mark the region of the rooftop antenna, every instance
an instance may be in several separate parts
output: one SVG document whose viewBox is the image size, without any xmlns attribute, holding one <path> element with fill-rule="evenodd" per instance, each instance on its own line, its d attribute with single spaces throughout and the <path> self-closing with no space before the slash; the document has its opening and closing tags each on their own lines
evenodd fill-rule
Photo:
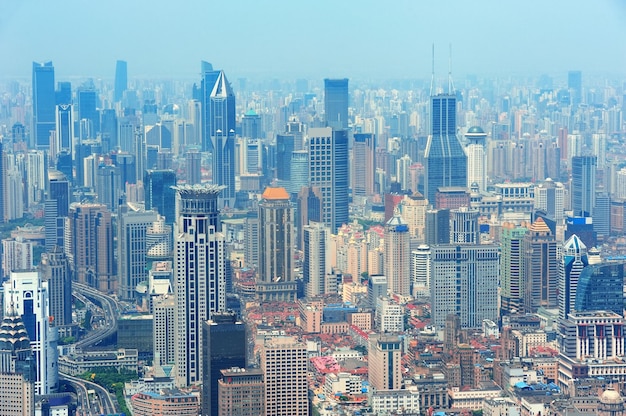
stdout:
<svg viewBox="0 0 626 416">
<path fill-rule="evenodd" d="M 450 42 L 449 49 L 449 63 L 448 82 L 448 94 L 453 94 L 454 92 L 454 87 L 451 72 L 451 67 L 452 47 Z"/>
<path fill-rule="evenodd" d="M 435 59 L 434 61 L 435 47 L 433 42 L 432 47 L 432 66 L 430 92 L 430 96 L 433 96 L 435 91 L 434 92 L 435 76 Z"/>
</svg>

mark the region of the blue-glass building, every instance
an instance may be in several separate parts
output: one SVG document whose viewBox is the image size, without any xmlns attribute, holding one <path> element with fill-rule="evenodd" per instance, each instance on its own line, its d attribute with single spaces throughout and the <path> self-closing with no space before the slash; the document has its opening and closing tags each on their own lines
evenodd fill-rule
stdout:
<svg viewBox="0 0 626 416">
<path fill-rule="evenodd" d="M 124 93 L 127 89 L 127 62 L 119 59 L 116 63 L 115 79 L 114 92 L 114 101 L 117 102 L 121 101 Z"/>
<path fill-rule="evenodd" d="M 349 94 L 348 85 L 349 81 L 346 77 L 342 79 L 324 79 L 325 94 L 324 95 L 324 105 L 326 126 L 336 129 L 348 129 L 348 116 Z"/>
<path fill-rule="evenodd" d="M 424 193 L 430 204 L 434 205 L 437 189 L 441 187 L 467 187 L 467 157 L 456 135 L 456 96 L 451 94 L 441 94 L 436 96 L 432 96 L 430 101 L 431 121 L 431 134 L 428 139 L 425 151 Z"/>
<path fill-rule="evenodd" d="M 52 62 L 40 63 L 33 62 L 32 85 L 33 97 L 32 101 L 33 109 L 33 118 L 32 141 L 37 148 L 45 148 L 49 147 L 50 131 L 55 130 L 55 125 L 56 97 L 54 75 L 54 68 Z"/>
<path fill-rule="evenodd" d="M 625 263 L 621 262 L 619 263 L 606 263 L 590 265 L 584 268 L 580 274 L 576 293 L 575 306 L 575 310 L 579 312 L 604 310 L 611 311 L 622 315 L 624 308 L 624 296 L 623 292 L 624 270 Z"/>
<path fill-rule="evenodd" d="M 156 209 L 159 214 L 165 217 L 166 224 L 171 225 L 175 222 L 176 218 L 175 206 L 176 196 L 176 191 L 171 187 L 176 185 L 176 173 L 172 170 L 147 170 L 144 177 L 145 199 L 145 210 Z"/>
</svg>

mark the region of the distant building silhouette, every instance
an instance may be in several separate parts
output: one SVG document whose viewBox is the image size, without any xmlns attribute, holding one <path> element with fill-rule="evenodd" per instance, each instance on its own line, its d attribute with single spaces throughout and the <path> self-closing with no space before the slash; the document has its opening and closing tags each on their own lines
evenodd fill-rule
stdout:
<svg viewBox="0 0 626 416">
<path fill-rule="evenodd" d="M 348 117 L 349 95 L 348 86 L 349 80 L 345 78 L 343 79 L 324 79 L 324 105 L 326 126 L 336 129 L 348 129 Z"/>
</svg>

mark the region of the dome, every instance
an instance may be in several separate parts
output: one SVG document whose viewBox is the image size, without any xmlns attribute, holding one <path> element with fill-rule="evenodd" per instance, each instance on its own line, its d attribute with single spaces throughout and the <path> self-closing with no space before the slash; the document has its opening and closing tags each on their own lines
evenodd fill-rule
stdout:
<svg viewBox="0 0 626 416">
<path fill-rule="evenodd" d="M 600 399 L 601 403 L 606 404 L 619 404 L 624 403 L 624 401 L 620 394 L 615 390 L 611 388 L 605 390 L 600 397 Z"/>
<path fill-rule="evenodd" d="M 481 127 L 477 126 L 473 126 L 469 128 L 467 132 L 469 134 L 485 134 L 484 130 Z"/>
</svg>

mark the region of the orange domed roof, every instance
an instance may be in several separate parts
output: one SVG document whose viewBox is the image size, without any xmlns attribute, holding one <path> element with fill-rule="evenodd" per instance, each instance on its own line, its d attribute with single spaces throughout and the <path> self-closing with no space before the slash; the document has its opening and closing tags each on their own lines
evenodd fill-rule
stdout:
<svg viewBox="0 0 626 416">
<path fill-rule="evenodd" d="M 263 193 L 261 198 L 268 200 L 287 200 L 290 198 L 285 188 L 281 187 L 267 187 Z"/>
</svg>

